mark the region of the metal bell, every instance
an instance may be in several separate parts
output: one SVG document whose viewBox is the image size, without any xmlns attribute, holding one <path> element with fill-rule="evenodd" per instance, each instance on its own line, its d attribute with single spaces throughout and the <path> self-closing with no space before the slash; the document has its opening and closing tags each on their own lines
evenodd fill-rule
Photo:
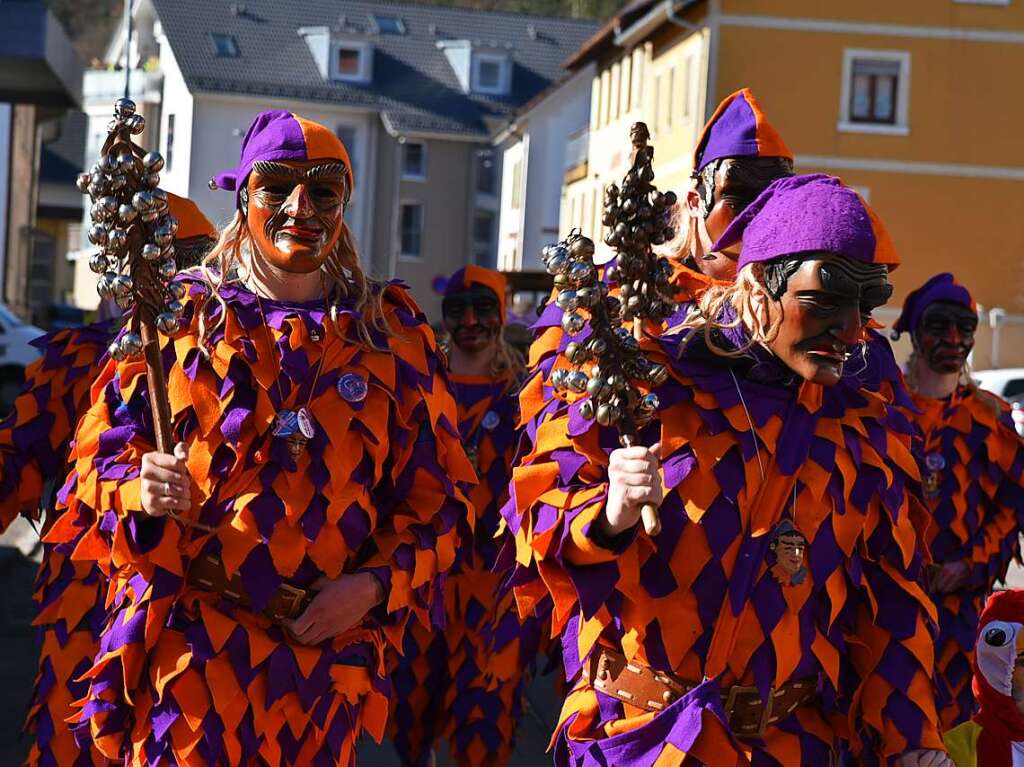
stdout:
<svg viewBox="0 0 1024 767">
<path fill-rule="evenodd" d="M 154 223 L 159 219 L 160 215 L 159 210 L 153 209 L 148 209 L 140 212 L 140 217 L 143 222 L 148 223 Z"/>
<path fill-rule="evenodd" d="M 159 226 L 153 233 L 153 241 L 162 248 L 165 247 L 173 242 L 174 233 L 169 227 L 163 226 Z"/>
<path fill-rule="evenodd" d="M 161 225 L 166 227 L 171 231 L 172 235 L 176 235 L 179 229 L 179 222 L 174 216 L 168 215 L 164 217 L 164 219 Z"/>
<path fill-rule="evenodd" d="M 90 209 L 90 218 L 93 222 L 100 223 L 107 223 L 109 216 L 106 210 L 98 203 L 94 203 Z"/>
<path fill-rule="evenodd" d="M 145 129 L 146 122 L 144 116 L 137 114 L 133 114 L 125 120 L 126 126 L 133 135 L 141 134 Z"/>
<path fill-rule="evenodd" d="M 92 179 L 91 173 L 84 172 L 79 174 L 76 179 L 76 186 L 81 193 L 87 193 Z"/>
<path fill-rule="evenodd" d="M 122 297 L 130 294 L 133 287 L 133 282 L 130 276 L 121 274 L 117 274 L 112 281 L 112 289 L 114 297 Z"/>
<path fill-rule="evenodd" d="M 569 249 L 572 257 L 578 259 L 589 259 L 594 255 L 595 249 L 594 241 L 586 237 L 580 237 L 573 241 Z"/>
<path fill-rule="evenodd" d="M 116 119 L 127 119 L 136 113 L 136 105 L 134 101 L 128 98 L 120 98 L 115 101 L 113 113 Z"/>
<path fill-rule="evenodd" d="M 552 387 L 557 391 L 561 391 L 567 388 L 567 384 L 566 379 L 569 371 L 565 369 L 560 368 L 553 371 L 550 377 Z"/>
<path fill-rule="evenodd" d="M 556 298 L 556 304 L 558 308 L 564 311 L 575 311 L 579 306 L 578 297 L 576 291 L 570 290 L 564 290 L 559 293 Z"/>
<path fill-rule="evenodd" d="M 582 417 L 587 420 L 592 420 L 595 415 L 595 406 L 592 400 L 585 400 L 580 405 L 579 412 Z"/>
<path fill-rule="evenodd" d="M 569 361 L 574 364 L 581 364 L 589 359 L 590 355 L 589 349 L 586 345 L 576 342 L 570 342 L 566 347 L 564 354 Z"/>
<path fill-rule="evenodd" d="M 119 276 L 116 272 L 111 271 L 107 271 L 100 279 L 97 284 L 97 291 L 100 297 L 104 299 L 108 299 L 113 298 L 114 294 L 113 289 L 114 280 Z"/>
<path fill-rule="evenodd" d="M 568 276 L 571 284 L 578 287 L 590 284 L 596 279 L 596 272 L 594 268 L 591 264 L 584 262 L 579 262 L 573 264 L 568 271 Z"/>
<path fill-rule="evenodd" d="M 582 330 L 585 324 L 584 318 L 580 315 L 573 312 L 564 315 L 561 322 L 561 326 L 564 332 L 570 335 L 576 335 Z"/>
<path fill-rule="evenodd" d="M 142 353 L 143 347 L 143 342 L 140 335 L 133 332 L 128 332 L 120 340 L 120 344 L 122 351 L 126 357 L 134 357 Z"/>
<path fill-rule="evenodd" d="M 668 377 L 668 371 L 666 367 L 662 365 L 652 365 L 648 372 L 648 380 L 652 385 L 657 386 L 664 384 Z"/>
<path fill-rule="evenodd" d="M 660 405 L 660 401 L 657 395 L 653 393 L 649 393 L 640 399 L 638 406 L 638 411 L 646 415 L 652 415 L 656 412 Z"/>
<path fill-rule="evenodd" d="M 180 328 L 180 322 L 178 318 L 175 314 L 168 312 L 160 313 L 156 318 L 156 324 L 159 331 L 165 334 L 170 335 L 178 332 Z"/>
<path fill-rule="evenodd" d="M 139 191 L 134 194 L 132 200 L 133 207 L 140 213 L 153 207 L 154 199 L 152 193 L 147 191 Z"/>
<path fill-rule="evenodd" d="M 134 169 L 135 165 L 135 157 L 129 152 L 123 152 L 118 155 L 117 160 L 118 169 L 123 173 Z"/>
<path fill-rule="evenodd" d="M 150 173 L 145 175 L 144 180 L 147 186 L 154 189 L 159 186 L 160 178 L 160 173 Z"/>
<path fill-rule="evenodd" d="M 147 261 L 155 261 L 161 258 L 162 252 L 163 252 L 160 246 L 152 243 L 148 243 L 143 246 L 141 253 L 143 259 Z"/>
<path fill-rule="evenodd" d="M 589 381 L 588 377 L 583 373 L 579 371 L 575 371 L 566 376 L 566 384 L 569 389 L 576 393 L 582 393 L 587 390 L 587 386 Z"/>
<path fill-rule="evenodd" d="M 107 174 L 111 174 L 118 166 L 117 160 L 115 156 L 111 154 L 105 154 L 100 157 L 98 164 L 101 171 Z"/>
<path fill-rule="evenodd" d="M 184 307 L 182 303 L 176 300 L 168 303 L 167 308 L 168 311 L 178 316 L 180 316 L 184 311 Z"/>
<path fill-rule="evenodd" d="M 112 215 L 116 213 L 118 209 L 118 201 L 114 196 L 106 195 L 97 200 L 96 204 L 100 206 L 108 215 Z"/>
<path fill-rule="evenodd" d="M 108 251 L 114 253 L 118 253 L 124 250 L 127 246 L 128 238 L 124 230 L 118 228 L 114 228 L 109 233 L 106 246 Z"/>
<path fill-rule="evenodd" d="M 130 310 L 134 304 L 134 296 L 130 294 L 122 296 L 116 296 L 114 299 L 116 305 L 124 311 Z"/>
<path fill-rule="evenodd" d="M 173 300 L 180 301 L 184 299 L 188 291 L 187 287 L 182 282 L 173 282 L 168 287 L 168 291 Z"/>
<path fill-rule="evenodd" d="M 108 345 L 107 352 L 110 357 L 119 362 L 124 360 L 125 356 L 120 344 L 117 340 Z"/>
<path fill-rule="evenodd" d="M 164 159 L 159 152 L 152 151 L 146 153 L 142 159 L 143 165 L 147 172 L 156 173 L 160 172 L 164 167 L 165 163 Z"/>
<path fill-rule="evenodd" d="M 177 265 L 173 259 L 165 259 L 160 261 L 157 267 L 157 272 L 160 278 L 164 281 L 171 281 L 177 273 Z"/>
<path fill-rule="evenodd" d="M 549 274 L 554 275 L 559 275 L 567 268 L 570 262 L 568 256 L 560 253 L 549 258 L 546 264 L 546 268 Z"/>
<path fill-rule="evenodd" d="M 106 256 L 101 253 L 94 253 L 89 260 L 89 267 L 92 272 L 98 274 L 103 274 L 109 268 L 109 262 Z"/>
<path fill-rule="evenodd" d="M 138 212 L 132 205 L 124 203 L 120 205 L 118 209 L 118 217 L 124 225 L 130 225 L 138 216 Z"/>
<path fill-rule="evenodd" d="M 110 182 L 110 189 L 113 191 L 119 191 L 124 188 L 127 184 L 127 180 L 125 176 L 121 175 L 117 175 L 112 178 Z"/>
<path fill-rule="evenodd" d="M 108 230 L 101 224 L 93 224 L 90 228 L 88 234 L 88 238 L 91 243 L 102 247 L 106 245 L 108 236 Z"/>
</svg>

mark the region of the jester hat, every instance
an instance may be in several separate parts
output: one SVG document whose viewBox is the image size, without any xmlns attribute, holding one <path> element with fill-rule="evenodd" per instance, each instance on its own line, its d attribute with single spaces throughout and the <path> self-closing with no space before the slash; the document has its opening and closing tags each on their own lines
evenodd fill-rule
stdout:
<svg viewBox="0 0 1024 767">
<path fill-rule="evenodd" d="M 268 110 L 258 114 L 248 129 L 241 143 L 240 160 L 236 169 L 218 172 L 211 180 L 211 187 L 236 192 L 236 207 L 241 210 L 240 190 L 244 188 L 254 163 L 258 161 L 319 160 L 335 160 L 344 163 L 350 193 L 354 186 L 350 157 L 345 145 L 335 133 L 324 126 L 288 111 L 280 110 Z"/>
<path fill-rule="evenodd" d="M 698 174 L 709 164 L 717 159 L 744 157 L 780 157 L 793 161 L 793 154 L 774 127 L 769 123 L 764 112 L 748 87 L 735 92 L 722 101 L 704 128 L 694 154 L 694 175 Z"/>
<path fill-rule="evenodd" d="M 1018 710 L 1013 697 L 1013 673 L 1019 656 L 1024 654 L 1024 591 L 1008 590 L 993 594 L 989 599 L 980 619 L 974 664 L 973 690 L 980 709 L 973 719 L 983 727 L 978 742 L 978 764 L 987 767 L 1012 767 L 1011 741 L 1024 741 L 1024 718 Z"/>
<path fill-rule="evenodd" d="M 905 299 L 901 313 L 892 330 L 897 336 L 902 333 L 913 333 L 917 328 L 921 318 L 929 305 L 940 301 L 958 304 L 976 313 L 977 309 L 975 301 L 966 287 L 959 283 L 951 273 L 946 272 L 935 275 L 918 288 L 910 292 Z"/>
<path fill-rule="evenodd" d="M 860 195 L 844 185 L 838 178 L 822 174 L 808 174 L 776 179 L 746 208 L 736 217 L 711 249 L 720 251 L 742 240 L 742 248 L 737 264 L 737 271 L 752 263 L 769 261 L 782 256 L 816 252 L 830 253 L 867 264 L 886 264 L 891 272 L 899 263 L 899 258 L 884 226 Z"/>
<path fill-rule="evenodd" d="M 460 269 L 453 274 L 447 283 L 444 294 L 445 298 L 468 289 L 471 285 L 479 285 L 493 291 L 498 299 L 500 317 L 503 325 L 506 317 L 506 302 L 507 280 L 502 274 L 496 271 L 475 265 L 470 265 Z"/>
<path fill-rule="evenodd" d="M 217 230 L 202 212 L 193 200 L 167 192 L 167 197 L 170 213 L 178 222 L 178 227 L 174 240 L 189 240 L 200 237 L 216 240 L 218 236 Z"/>
</svg>

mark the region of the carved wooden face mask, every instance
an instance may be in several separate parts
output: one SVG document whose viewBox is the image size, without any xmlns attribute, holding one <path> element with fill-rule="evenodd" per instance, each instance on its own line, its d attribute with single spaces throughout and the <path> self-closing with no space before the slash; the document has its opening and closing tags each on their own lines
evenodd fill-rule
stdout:
<svg viewBox="0 0 1024 767">
<path fill-rule="evenodd" d="M 292 273 L 308 273 L 318 270 L 336 247 L 341 234 L 345 206 L 350 194 L 345 166 L 342 162 L 315 160 L 309 161 L 294 160 L 290 161 L 255 161 L 241 197 L 242 206 L 257 253 L 278 269 Z"/>
</svg>

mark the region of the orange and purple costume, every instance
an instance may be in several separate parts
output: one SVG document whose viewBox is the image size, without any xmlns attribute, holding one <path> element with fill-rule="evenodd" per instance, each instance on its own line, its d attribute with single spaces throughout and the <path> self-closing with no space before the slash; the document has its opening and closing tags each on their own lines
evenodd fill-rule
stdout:
<svg viewBox="0 0 1024 767">
<path fill-rule="evenodd" d="M 552 597 L 555 628 L 562 632 L 566 674 L 574 681 L 553 740 L 558 767 L 702 765 L 832 765 L 838 751 L 849 747 L 864 764 L 880 764 L 910 749 L 941 748 L 932 682 L 934 609 L 919 583 L 923 562 L 915 532 L 925 512 L 914 492 L 919 477 L 911 449 L 913 428 L 901 411 L 847 377 L 828 388 L 800 379 L 759 345 L 733 358 L 716 353 L 698 332 L 646 340 L 652 361 L 668 365 L 670 379 L 654 390 L 661 402 L 660 420 L 640 434 L 640 444 L 661 443 L 665 499 L 660 508 L 661 531 L 652 537 L 635 528 L 612 540 L 598 533 L 596 522 L 606 503 L 608 455 L 619 444 L 615 432 L 586 420 L 579 412 L 585 394 L 566 402 L 545 397 L 540 379 L 533 378 L 521 396 L 525 437 L 504 515 L 515 538 L 517 567 L 513 580 L 521 611 Z M 894 264 L 889 241 L 834 179 L 798 177 L 776 182 L 760 197 L 793 194 L 798 200 L 783 212 L 833 210 L 819 202 L 841 202 L 855 226 L 841 236 L 841 256 Z M 763 702 L 795 684 L 812 686 L 816 695 L 786 712 L 763 707 L 765 718 L 745 733 L 734 725 L 732 702 L 752 694 Z M 625 675 L 646 673 L 668 685 L 664 699 L 646 700 L 614 693 L 603 658 L 624 658 Z M 715 344 L 742 350 L 748 336 L 725 317 Z M 776 253 L 746 252 L 741 258 L 771 259 Z M 814 243 L 826 240 L 811 220 Z"/>
</svg>

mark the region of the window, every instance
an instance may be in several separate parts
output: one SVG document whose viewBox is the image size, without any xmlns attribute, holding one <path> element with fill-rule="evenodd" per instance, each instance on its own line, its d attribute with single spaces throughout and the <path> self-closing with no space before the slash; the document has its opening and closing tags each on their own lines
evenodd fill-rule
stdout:
<svg viewBox="0 0 1024 767">
<path fill-rule="evenodd" d="M 847 49 L 844 54 L 840 131 L 883 133 L 906 135 L 909 131 L 907 120 L 909 107 L 910 56 L 909 52 Z"/>
<path fill-rule="evenodd" d="M 376 15 L 373 17 L 376 28 L 378 34 L 383 34 L 404 35 L 406 32 L 406 28 L 402 19 L 389 16 Z"/>
<path fill-rule="evenodd" d="M 370 81 L 372 58 L 372 48 L 369 43 L 360 41 L 356 42 L 343 41 L 332 44 L 331 68 L 331 78 L 342 81 L 366 83 Z"/>
<path fill-rule="evenodd" d="M 423 205 L 416 203 L 403 203 L 400 210 L 400 254 L 403 259 L 420 259 L 422 255 Z"/>
<path fill-rule="evenodd" d="M 509 80 L 508 71 L 510 62 L 507 56 L 494 54 L 478 53 L 473 56 L 472 77 L 472 90 L 479 93 L 495 95 L 503 95 L 509 91 Z"/>
<path fill-rule="evenodd" d="M 239 49 L 236 40 L 232 35 L 217 33 L 211 33 L 211 37 L 217 57 L 234 58 L 239 56 Z"/>
<path fill-rule="evenodd" d="M 408 141 L 401 145 L 402 157 L 402 175 L 403 179 L 422 180 L 426 179 L 426 148 L 424 144 L 420 143 Z"/>
<path fill-rule="evenodd" d="M 473 247 L 475 260 L 478 265 L 492 267 L 496 262 L 496 256 L 494 245 L 495 213 L 488 211 L 477 211 L 474 216 L 473 225 Z"/>
<path fill-rule="evenodd" d="M 476 154 L 476 190 L 478 194 L 492 195 L 496 194 L 496 178 L 494 154 L 489 150 L 479 150 Z"/>
<path fill-rule="evenodd" d="M 612 66 L 611 73 L 611 82 L 610 86 L 611 92 L 611 106 L 610 110 L 612 119 L 618 119 L 621 114 L 621 101 L 620 97 L 621 89 L 621 80 L 622 72 L 620 64 L 617 63 Z"/>
<path fill-rule="evenodd" d="M 655 133 L 660 129 L 660 115 L 661 85 L 662 78 L 660 74 L 655 76 L 654 87 L 654 96 L 653 119 L 652 126 Z"/>
<path fill-rule="evenodd" d="M 668 89 L 665 113 L 666 115 L 666 128 L 671 130 L 673 121 L 675 88 L 676 79 L 675 75 L 676 71 L 674 66 L 669 69 L 668 76 Z"/>
<path fill-rule="evenodd" d="M 165 148 L 164 152 L 165 168 L 168 172 L 172 169 L 174 156 L 175 120 L 175 114 L 171 113 L 167 115 L 167 123 L 165 135 Z"/>
<path fill-rule="evenodd" d="M 601 75 L 602 95 L 601 102 L 603 107 L 602 114 L 601 125 L 608 125 L 611 118 L 610 105 L 611 107 L 610 83 L 611 79 L 610 75 L 610 71 L 606 69 Z"/>
<path fill-rule="evenodd" d="M 628 55 L 622 59 L 622 73 L 620 103 L 620 108 L 623 113 L 628 113 L 631 108 L 631 84 L 632 78 L 631 57 Z"/>
<path fill-rule="evenodd" d="M 694 56 L 690 55 L 685 58 L 682 73 L 681 94 L 682 108 L 681 112 L 683 120 L 690 120 L 693 111 L 691 101 L 693 89 L 691 87 L 693 75 L 693 66 Z"/>
<path fill-rule="evenodd" d="M 523 164 L 522 159 L 517 159 L 513 165 L 511 197 L 511 206 L 513 210 L 518 210 L 521 206 L 521 192 Z"/>
</svg>

